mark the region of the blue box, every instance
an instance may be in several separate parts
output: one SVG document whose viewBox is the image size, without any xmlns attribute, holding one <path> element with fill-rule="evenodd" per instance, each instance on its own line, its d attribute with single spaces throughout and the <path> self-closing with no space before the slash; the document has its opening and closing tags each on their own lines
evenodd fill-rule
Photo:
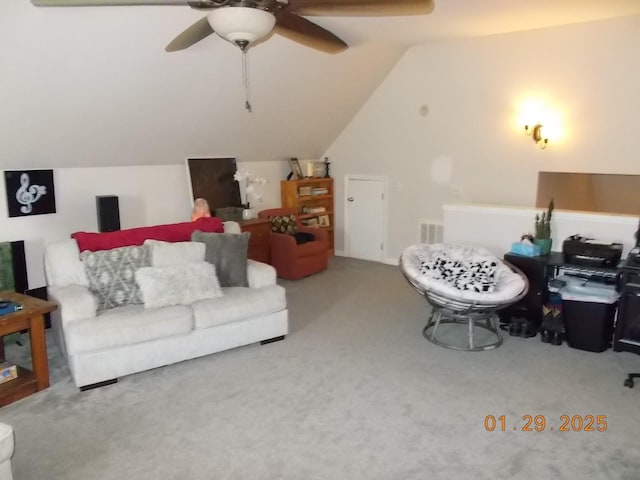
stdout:
<svg viewBox="0 0 640 480">
<path fill-rule="evenodd" d="M 0 315 L 3 315 L 16 312 L 17 311 L 22 310 L 23 306 L 21 304 L 5 300 L 0 300 Z"/>
<path fill-rule="evenodd" d="M 516 254 L 531 257 L 540 256 L 541 250 L 538 245 L 522 243 L 523 242 L 514 242 L 511 246 L 511 252 Z"/>
</svg>

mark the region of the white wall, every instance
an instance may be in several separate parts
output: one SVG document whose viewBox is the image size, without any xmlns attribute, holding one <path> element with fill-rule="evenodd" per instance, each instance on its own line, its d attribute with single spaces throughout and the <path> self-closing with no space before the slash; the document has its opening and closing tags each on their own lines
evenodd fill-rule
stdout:
<svg viewBox="0 0 640 480">
<path fill-rule="evenodd" d="M 122 229 L 150 225 L 189 221 L 192 204 L 189 191 L 186 163 L 176 165 L 90 168 L 63 168 L 54 170 L 54 177 L 57 213 L 53 214 L 8 218 L 4 180 L 0 181 L 0 241 L 24 240 L 27 260 L 27 270 L 30 288 L 36 288 L 45 284 L 42 262 L 44 247 L 51 242 L 68 238 L 71 233 L 78 231 L 97 231 L 97 221 L 95 201 L 95 195 L 117 195 L 119 199 L 121 225 Z M 280 181 L 288 172 L 287 162 L 238 162 L 238 168 L 245 168 L 254 174 L 265 178 L 269 181 L 264 187 L 263 200 L 253 205 L 257 210 L 280 206 Z"/>
<path fill-rule="evenodd" d="M 240 50 L 214 34 L 183 51 L 168 53 L 163 49 L 175 36 L 205 15 L 202 11 L 183 6 L 60 8 L 36 8 L 27 0 L 0 0 L 0 133 L 0 168 L 35 168 L 44 164 L 53 167 L 171 165 L 188 155 L 201 156 L 224 152 L 248 161 L 277 161 L 291 156 L 316 157 L 326 149 L 406 49 L 388 42 L 359 44 L 346 27 L 331 30 L 354 46 L 340 55 L 328 55 L 276 35 L 248 51 L 252 113 L 246 112 Z"/>
<path fill-rule="evenodd" d="M 442 204 L 459 202 L 534 206 L 538 171 L 562 171 L 639 174 L 640 168 L 637 158 L 640 147 L 637 116 L 640 111 L 640 65 L 637 48 L 640 43 L 640 16 L 618 19 L 479 38 L 422 45 L 409 50 L 326 153 L 332 162 L 332 171 L 336 179 L 336 205 L 342 205 L 345 174 L 387 175 L 390 179 L 388 256 L 396 258 L 405 246 L 417 241 L 419 219 L 442 219 Z M 531 96 L 540 96 L 563 117 L 564 137 L 553 139 L 546 150 L 537 149 L 516 119 L 519 102 Z M 344 218 L 339 208 L 336 215 L 336 250 L 344 250 Z"/>
</svg>

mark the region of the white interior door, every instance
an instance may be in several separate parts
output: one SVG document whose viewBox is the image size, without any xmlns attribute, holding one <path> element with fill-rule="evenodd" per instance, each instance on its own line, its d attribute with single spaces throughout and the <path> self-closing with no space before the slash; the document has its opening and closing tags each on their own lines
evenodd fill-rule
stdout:
<svg viewBox="0 0 640 480">
<path fill-rule="evenodd" d="M 384 229 L 386 213 L 386 179 L 380 177 L 348 176 L 346 180 L 346 192 L 345 225 L 347 256 L 355 258 L 377 261 L 382 261 L 384 257 Z"/>
</svg>

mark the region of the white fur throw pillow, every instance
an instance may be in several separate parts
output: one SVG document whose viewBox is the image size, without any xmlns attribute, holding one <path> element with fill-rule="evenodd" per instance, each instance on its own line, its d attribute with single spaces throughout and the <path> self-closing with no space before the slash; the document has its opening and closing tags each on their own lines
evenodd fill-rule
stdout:
<svg viewBox="0 0 640 480">
<path fill-rule="evenodd" d="M 143 244 L 149 246 L 151 252 L 150 256 L 151 262 L 151 266 L 157 267 L 161 266 L 181 264 L 195 262 L 201 262 L 205 260 L 205 245 L 201 243 L 188 241 L 182 242 L 170 242 L 148 239 Z"/>
<path fill-rule="evenodd" d="M 188 305 L 196 301 L 208 298 L 215 298 L 223 295 L 216 274 L 214 265 L 204 261 L 156 267 L 144 267 L 136 270 L 135 277 L 141 292 L 145 308 L 156 308 L 171 305 Z"/>
</svg>

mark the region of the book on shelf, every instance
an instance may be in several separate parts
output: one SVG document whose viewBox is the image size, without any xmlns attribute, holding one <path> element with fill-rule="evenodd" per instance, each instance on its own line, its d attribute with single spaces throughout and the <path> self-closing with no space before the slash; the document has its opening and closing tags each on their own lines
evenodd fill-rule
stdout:
<svg viewBox="0 0 640 480">
<path fill-rule="evenodd" d="M 0 384 L 18 378 L 17 366 L 6 361 L 2 361 L 0 364 Z"/>
<path fill-rule="evenodd" d="M 298 189 L 300 197 L 301 196 L 307 196 L 312 194 L 312 190 L 310 186 L 302 186 Z"/>
<path fill-rule="evenodd" d="M 304 208 L 303 206 L 303 213 L 308 214 L 324 213 L 326 212 L 326 208 L 322 206 L 317 206 L 309 207 L 305 206 Z"/>
<path fill-rule="evenodd" d="M 318 218 L 316 217 L 312 217 L 314 218 L 302 219 L 301 222 L 304 226 L 313 227 L 318 227 L 319 225 Z"/>
<path fill-rule="evenodd" d="M 314 195 L 324 195 L 328 194 L 328 188 L 324 187 L 316 187 L 311 189 L 311 194 Z"/>
<path fill-rule="evenodd" d="M 8 300 L 0 299 L 0 315 L 10 314 L 23 309 L 23 306 L 19 303 Z"/>
</svg>

